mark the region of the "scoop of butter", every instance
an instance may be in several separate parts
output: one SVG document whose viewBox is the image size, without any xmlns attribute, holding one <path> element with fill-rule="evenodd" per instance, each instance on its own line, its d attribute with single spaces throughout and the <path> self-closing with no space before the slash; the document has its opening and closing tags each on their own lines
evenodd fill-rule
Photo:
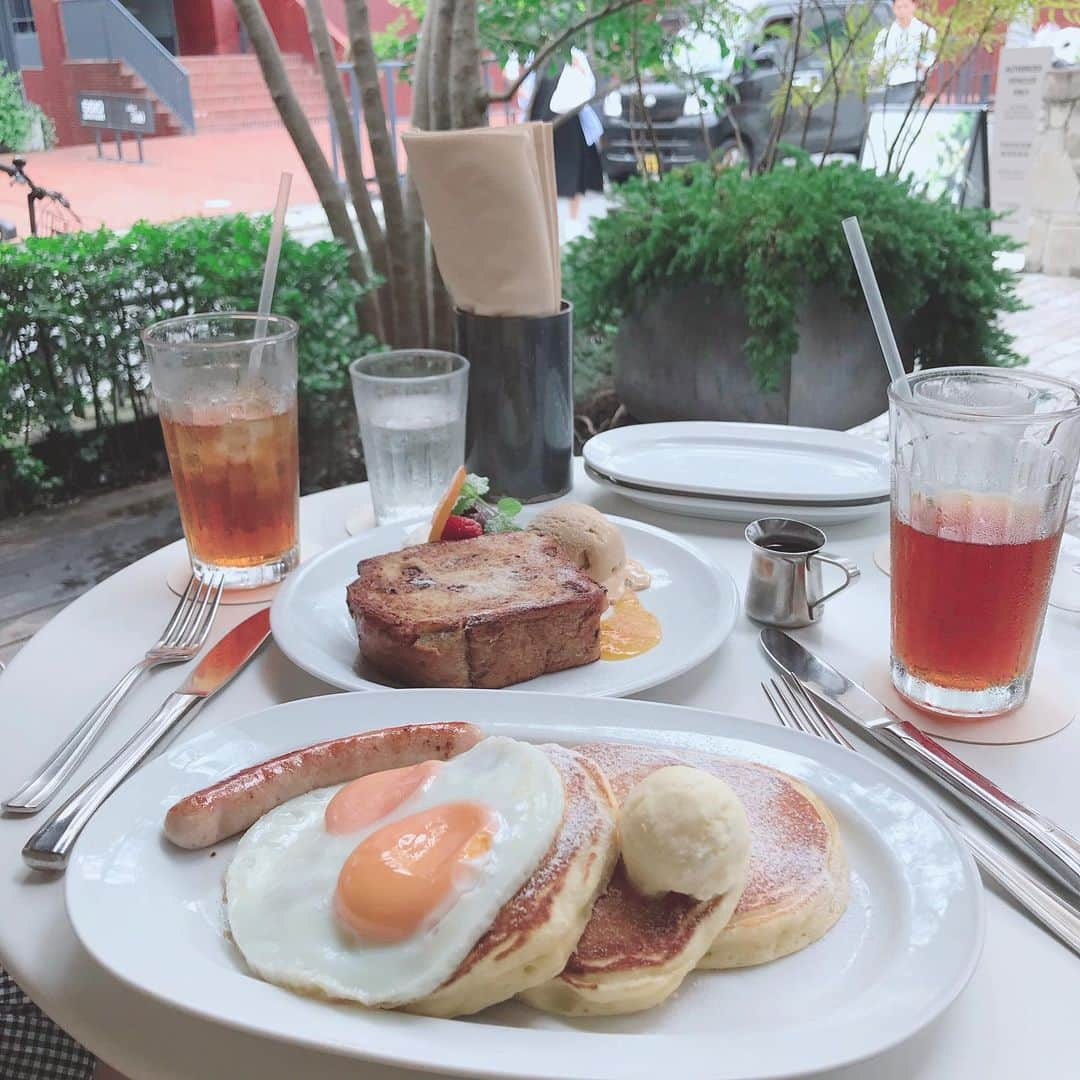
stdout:
<svg viewBox="0 0 1080 1080">
<path fill-rule="evenodd" d="M 631 883 L 641 893 L 652 896 L 671 891 L 706 900 L 723 894 L 745 880 L 750 857 L 750 831 L 745 809 L 732 788 L 721 779 L 700 769 L 675 765 L 656 770 L 633 787 L 623 803 L 620 820 L 622 859 Z"/>
</svg>

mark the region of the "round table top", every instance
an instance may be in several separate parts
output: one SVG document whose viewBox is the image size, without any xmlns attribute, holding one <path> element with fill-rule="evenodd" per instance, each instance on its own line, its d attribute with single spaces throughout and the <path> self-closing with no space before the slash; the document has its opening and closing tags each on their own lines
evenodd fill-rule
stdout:
<svg viewBox="0 0 1080 1080">
<path fill-rule="evenodd" d="M 0 826 L 0 960 L 26 992 L 74 1037 L 127 1076 L 197 1080 L 226 1075 L 258 1076 L 264 1080 L 400 1079 L 410 1073 L 265 1041 L 184 1015 L 125 986 L 98 966 L 77 942 L 65 914 L 62 881 L 27 871 L 19 853 L 34 825 L 32 818 L 2 817 Z M 849 1079 L 898 1080 L 1029 1075 L 1035 1061 L 1042 1076 L 1064 1076 L 1075 1070 L 1077 958 L 990 888 L 985 951 L 972 983 L 945 1015 L 913 1039 L 876 1059 L 833 1074 Z M 9 742 L 0 760 L 0 795 L 14 790 L 152 641 L 177 601 L 164 584 L 168 571 L 184 553 L 180 542 L 145 557 L 79 598 L 41 629 L 0 678 L 0 734 Z M 830 550 L 857 560 L 864 572 L 860 582 L 831 601 L 822 622 L 798 635 L 856 680 L 888 654 L 888 580 L 871 561 L 888 525 L 884 510 L 860 522 L 830 528 Z M 1006 746 L 951 745 L 951 750 L 1074 832 L 1080 832 L 1080 806 L 1073 777 L 1080 758 L 1080 723 L 1039 742 Z M 772 673 L 756 642 L 757 628 L 741 615 L 736 630 L 718 653 L 695 670 L 638 696 L 774 721 L 758 684 Z M 270 642 L 252 664 L 197 716 L 183 738 L 269 705 L 334 691 L 297 669 Z M 609 512 L 644 520 L 688 538 L 744 585 L 750 558 L 739 525 L 654 513 L 602 490 L 583 476 L 579 462 L 573 497 Z M 82 783 L 185 677 L 183 665 L 161 669 L 144 680 L 122 707 L 72 783 Z M 305 497 L 301 504 L 303 542 L 324 547 L 345 540 L 344 521 L 360 507 L 371 507 L 365 484 Z M 1080 674 L 1074 661 L 1080 615 L 1050 609 L 1039 663 L 1058 667 L 1062 687 L 1074 702 L 1080 697 Z M 253 611 L 251 606 L 222 607 L 215 629 L 215 639 Z"/>
</svg>

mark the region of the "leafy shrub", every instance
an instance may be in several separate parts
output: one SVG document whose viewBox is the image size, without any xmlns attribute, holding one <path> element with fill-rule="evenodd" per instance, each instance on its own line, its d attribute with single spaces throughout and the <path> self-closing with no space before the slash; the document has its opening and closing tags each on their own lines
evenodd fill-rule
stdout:
<svg viewBox="0 0 1080 1080">
<path fill-rule="evenodd" d="M 36 104 L 28 102 L 24 99 L 21 79 L 17 72 L 9 71 L 0 62 L 0 148 L 16 151 L 26 149 L 30 138 L 33 123 L 36 117 L 41 121 L 45 147 L 51 147 L 56 141 L 55 126 Z"/>
<path fill-rule="evenodd" d="M 990 213 L 927 200 L 913 193 L 909 182 L 840 163 L 819 168 L 804 160 L 759 176 L 700 163 L 666 175 L 656 183 L 632 179 L 619 190 L 613 211 L 593 224 L 592 235 L 573 242 L 564 256 L 565 291 L 584 330 L 618 323 L 624 314 L 670 288 L 704 281 L 736 295 L 743 301 L 751 332 L 743 347 L 762 390 L 774 389 L 798 345 L 796 319 L 799 305 L 810 286 L 823 285 L 841 301 L 862 305 L 861 293 L 840 224 L 844 217 L 858 215 L 889 308 L 894 317 L 911 317 L 908 334 L 924 367 L 969 364 L 1014 365 L 1022 361 L 995 320 L 997 313 L 1021 309 L 1011 272 L 994 267 L 995 252 L 1013 248 L 1011 240 L 989 232 Z"/>
<path fill-rule="evenodd" d="M 0 446 L 28 445 L 33 437 L 94 425 L 101 432 L 126 418 L 152 415 L 152 395 L 139 337 L 142 327 L 165 317 L 201 312 L 256 309 L 269 231 L 269 218 L 232 217 L 186 219 L 166 225 L 137 224 L 123 235 L 104 230 L 68 234 L 0 246 Z M 346 251 L 334 240 L 305 246 L 287 236 L 283 244 L 273 310 L 296 320 L 300 327 L 298 346 L 301 396 L 309 401 L 340 392 L 347 384 L 347 362 L 378 344 L 358 331 L 354 308 L 363 293 L 350 274 Z M 19 479 L 42 486 L 46 478 L 21 454 L 14 458 Z M 83 448 L 93 454 L 93 441 Z"/>
</svg>

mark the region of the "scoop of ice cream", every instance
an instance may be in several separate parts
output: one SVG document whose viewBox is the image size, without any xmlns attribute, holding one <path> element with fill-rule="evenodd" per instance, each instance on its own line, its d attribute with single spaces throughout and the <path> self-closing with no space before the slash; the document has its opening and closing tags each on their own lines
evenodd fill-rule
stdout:
<svg viewBox="0 0 1080 1080">
<path fill-rule="evenodd" d="M 722 894 L 746 881 L 750 852 L 750 830 L 744 807 L 730 786 L 714 775 L 686 766 L 669 766 L 652 773 L 633 787 L 623 803 L 620 821 L 622 857 L 630 881 L 639 892 L 650 896 L 672 891 L 705 900 Z"/>
<path fill-rule="evenodd" d="M 626 553 L 623 539 L 617 527 L 598 511 L 587 505 L 576 503 L 561 503 L 543 511 L 533 518 L 528 528 L 554 540 L 566 557 L 593 580 L 607 590 L 609 600 L 616 601 L 625 588 L 626 568 Z"/>
</svg>

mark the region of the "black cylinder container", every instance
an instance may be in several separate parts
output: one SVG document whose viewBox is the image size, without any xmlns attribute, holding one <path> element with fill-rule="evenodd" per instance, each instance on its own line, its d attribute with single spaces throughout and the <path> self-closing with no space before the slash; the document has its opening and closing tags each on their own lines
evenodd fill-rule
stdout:
<svg viewBox="0 0 1080 1080">
<path fill-rule="evenodd" d="M 572 374 L 572 305 L 563 300 L 558 314 L 546 316 L 483 316 L 457 310 L 457 349 L 470 363 L 466 439 L 466 465 L 470 472 L 489 477 L 492 493 L 531 503 L 555 498 L 569 491 L 572 483 L 573 417 Z"/>
</svg>

